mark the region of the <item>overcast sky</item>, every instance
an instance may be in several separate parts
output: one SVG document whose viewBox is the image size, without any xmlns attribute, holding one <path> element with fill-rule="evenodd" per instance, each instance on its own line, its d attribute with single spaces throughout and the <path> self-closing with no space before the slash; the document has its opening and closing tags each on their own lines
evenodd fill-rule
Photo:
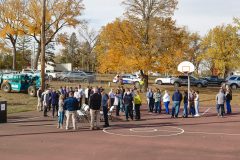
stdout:
<svg viewBox="0 0 240 160">
<path fill-rule="evenodd" d="M 190 31 L 194 32 L 198 32 L 202 35 L 206 34 L 208 30 L 215 26 L 220 25 L 224 23 L 231 23 L 233 17 L 240 17 L 240 0 L 179 0 L 178 9 L 175 13 L 174 17 L 177 21 L 177 24 L 181 26 L 187 26 Z M 114 19 L 118 17 L 122 17 L 125 8 L 121 4 L 122 0 L 83 0 L 86 9 L 85 9 L 83 17 L 89 21 L 91 26 L 97 30 L 98 30 L 103 26 L 110 22 L 114 21 Z"/>
</svg>

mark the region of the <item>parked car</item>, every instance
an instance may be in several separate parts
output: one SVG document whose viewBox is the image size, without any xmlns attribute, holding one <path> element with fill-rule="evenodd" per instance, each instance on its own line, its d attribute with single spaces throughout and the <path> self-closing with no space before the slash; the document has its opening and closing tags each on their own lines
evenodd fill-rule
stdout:
<svg viewBox="0 0 240 160">
<path fill-rule="evenodd" d="M 58 77 L 58 73 L 62 73 L 60 72 L 54 71 L 46 70 L 46 74 L 48 75 L 48 79 L 51 80 L 59 78 Z"/>
<path fill-rule="evenodd" d="M 65 72 L 61 73 L 59 79 L 64 81 L 66 82 L 77 81 L 81 81 L 86 83 L 90 83 L 94 82 L 96 78 L 95 75 L 87 74 L 85 72 L 79 71 L 67 71 L 69 72 Z"/>
<path fill-rule="evenodd" d="M 208 85 L 217 86 L 221 86 L 227 81 L 224 79 L 220 78 L 217 76 L 208 76 L 210 77 L 199 78 L 207 81 L 208 81 Z"/>
<path fill-rule="evenodd" d="M 227 81 L 226 84 L 230 86 L 232 89 L 236 89 L 240 87 L 240 76 L 234 75 L 232 76 L 230 76 Z"/>
<path fill-rule="evenodd" d="M 188 76 L 180 76 L 176 77 L 173 77 L 171 80 L 171 84 L 172 84 L 176 87 L 185 86 L 183 85 L 188 85 Z M 202 79 L 198 79 L 192 76 L 190 76 L 190 85 L 193 86 L 202 87 L 206 87 L 208 86 L 208 82 L 207 81 Z"/>
<path fill-rule="evenodd" d="M 131 74 L 125 74 L 121 75 L 117 75 L 113 78 L 113 82 L 116 83 L 121 82 L 123 84 L 132 84 L 139 85 L 141 80 L 137 75 Z"/>
<path fill-rule="evenodd" d="M 171 84 L 171 80 L 172 76 L 168 76 L 166 77 L 158 78 L 155 80 L 155 84 L 161 85 L 166 84 Z"/>
</svg>

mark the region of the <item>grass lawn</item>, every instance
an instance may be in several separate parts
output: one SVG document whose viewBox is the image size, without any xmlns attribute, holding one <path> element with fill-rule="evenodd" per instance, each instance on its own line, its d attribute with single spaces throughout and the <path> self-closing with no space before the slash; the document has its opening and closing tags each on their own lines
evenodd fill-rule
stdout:
<svg viewBox="0 0 240 160">
<path fill-rule="evenodd" d="M 8 104 L 8 114 L 31 111 L 36 110 L 37 101 L 37 97 L 31 97 L 24 93 L 5 93 L 1 91 L 0 92 L 0 100 L 6 100 Z M 215 97 L 219 89 L 218 87 L 197 88 L 193 87 L 194 90 L 198 90 L 200 93 L 200 107 L 210 107 L 215 106 Z M 53 88 L 57 89 L 61 86 L 69 86 L 76 87 L 79 83 L 69 83 L 53 81 L 54 82 L 50 82 L 50 86 Z M 102 86 L 106 91 L 107 92 L 112 88 L 116 88 L 118 84 L 113 84 L 112 82 L 110 87 L 109 84 L 105 82 L 98 82 L 100 83 L 95 83 L 90 85 L 94 87 L 97 86 Z M 165 85 L 161 86 L 154 84 L 150 84 L 149 87 L 153 89 L 158 88 L 162 90 L 162 91 L 167 90 L 172 94 L 174 90 L 174 86 Z M 240 97 L 240 90 L 234 90 L 233 93 L 233 98 L 232 105 L 235 107 L 239 107 L 240 100 L 239 95 Z M 143 104 L 147 104 L 146 103 L 145 93 L 141 93 L 142 101 L 143 99 Z M 182 92 L 187 89 L 187 87 L 181 87 L 179 88 Z M 84 88 L 89 84 L 82 84 L 82 87 Z M 124 85 L 125 88 L 130 87 L 132 87 L 129 85 Z"/>
</svg>

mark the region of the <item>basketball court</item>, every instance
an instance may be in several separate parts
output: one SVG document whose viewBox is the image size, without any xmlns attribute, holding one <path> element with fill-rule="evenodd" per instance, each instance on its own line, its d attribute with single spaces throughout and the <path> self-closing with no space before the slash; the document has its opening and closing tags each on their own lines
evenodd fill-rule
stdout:
<svg viewBox="0 0 240 160">
<path fill-rule="evenodd" d="M 112 159 L 116 160 L 121 159 L 157 160 L 162 159 L 192 159 L 196 160 L 200 159 L 223 160 L 239 159 L 240 155 L 240 149 L 239 145 L 240 139 L 240 110 L 237 108 L 233 108 L 234 114 L 223 118 L 217 117 L 216 112 L 214 107 L 201 108 L 201 118 L 186 118 L 171 119 L 170 115 L 149 113 L 143 108 L 141 121 L 132 121 L 126 122 L 123 114 L 118 120 L 110 121 L 111 127 L 96 131 L 90 131 L 88 123 L 77 124 L 79 128 L 76 132 L 61 130 L 56 128 L 56 120 L 50 117 L 46 118 L 42 117 L 41 113 L 37 112 L 28 112 L 10 116 L 8 120 L 9 123 L 0 125 L 0 150 L 1 160 L 28 159 L 40 160 L 45 159 L 76 159 L 99 160 Z"/>
</svg>

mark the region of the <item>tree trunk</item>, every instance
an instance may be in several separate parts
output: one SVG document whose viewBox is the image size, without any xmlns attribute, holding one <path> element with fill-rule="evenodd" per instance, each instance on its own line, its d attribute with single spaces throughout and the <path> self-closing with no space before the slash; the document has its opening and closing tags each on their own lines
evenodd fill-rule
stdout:
<svg viewBox="0 0 240 160">
<path fill-rule="evenodd" d="M 38 48 L 37 53 L 34 60 L 34 69 L 37 70 L 39 57 L 41 52 L 41 43 L 38 43 Z"/>
<path fill-rule="evenodd" d="M 140 73 L 143 79 L 144 83 L 144 87 L 143 88 L 145 93 L 147 91 L 148 87 L 148 75 L 146 74 L 144 74 L 143 70 L 140 70 Z"/>
<path fill-rule="evenodd" d="M 16 44 L 15 43 L 11 44 L 13 45 L 13 62 L 12 69 L 15 70 L 16 70 L 16 55 L 17 51 L 16 48 Z"/>
</svg>

